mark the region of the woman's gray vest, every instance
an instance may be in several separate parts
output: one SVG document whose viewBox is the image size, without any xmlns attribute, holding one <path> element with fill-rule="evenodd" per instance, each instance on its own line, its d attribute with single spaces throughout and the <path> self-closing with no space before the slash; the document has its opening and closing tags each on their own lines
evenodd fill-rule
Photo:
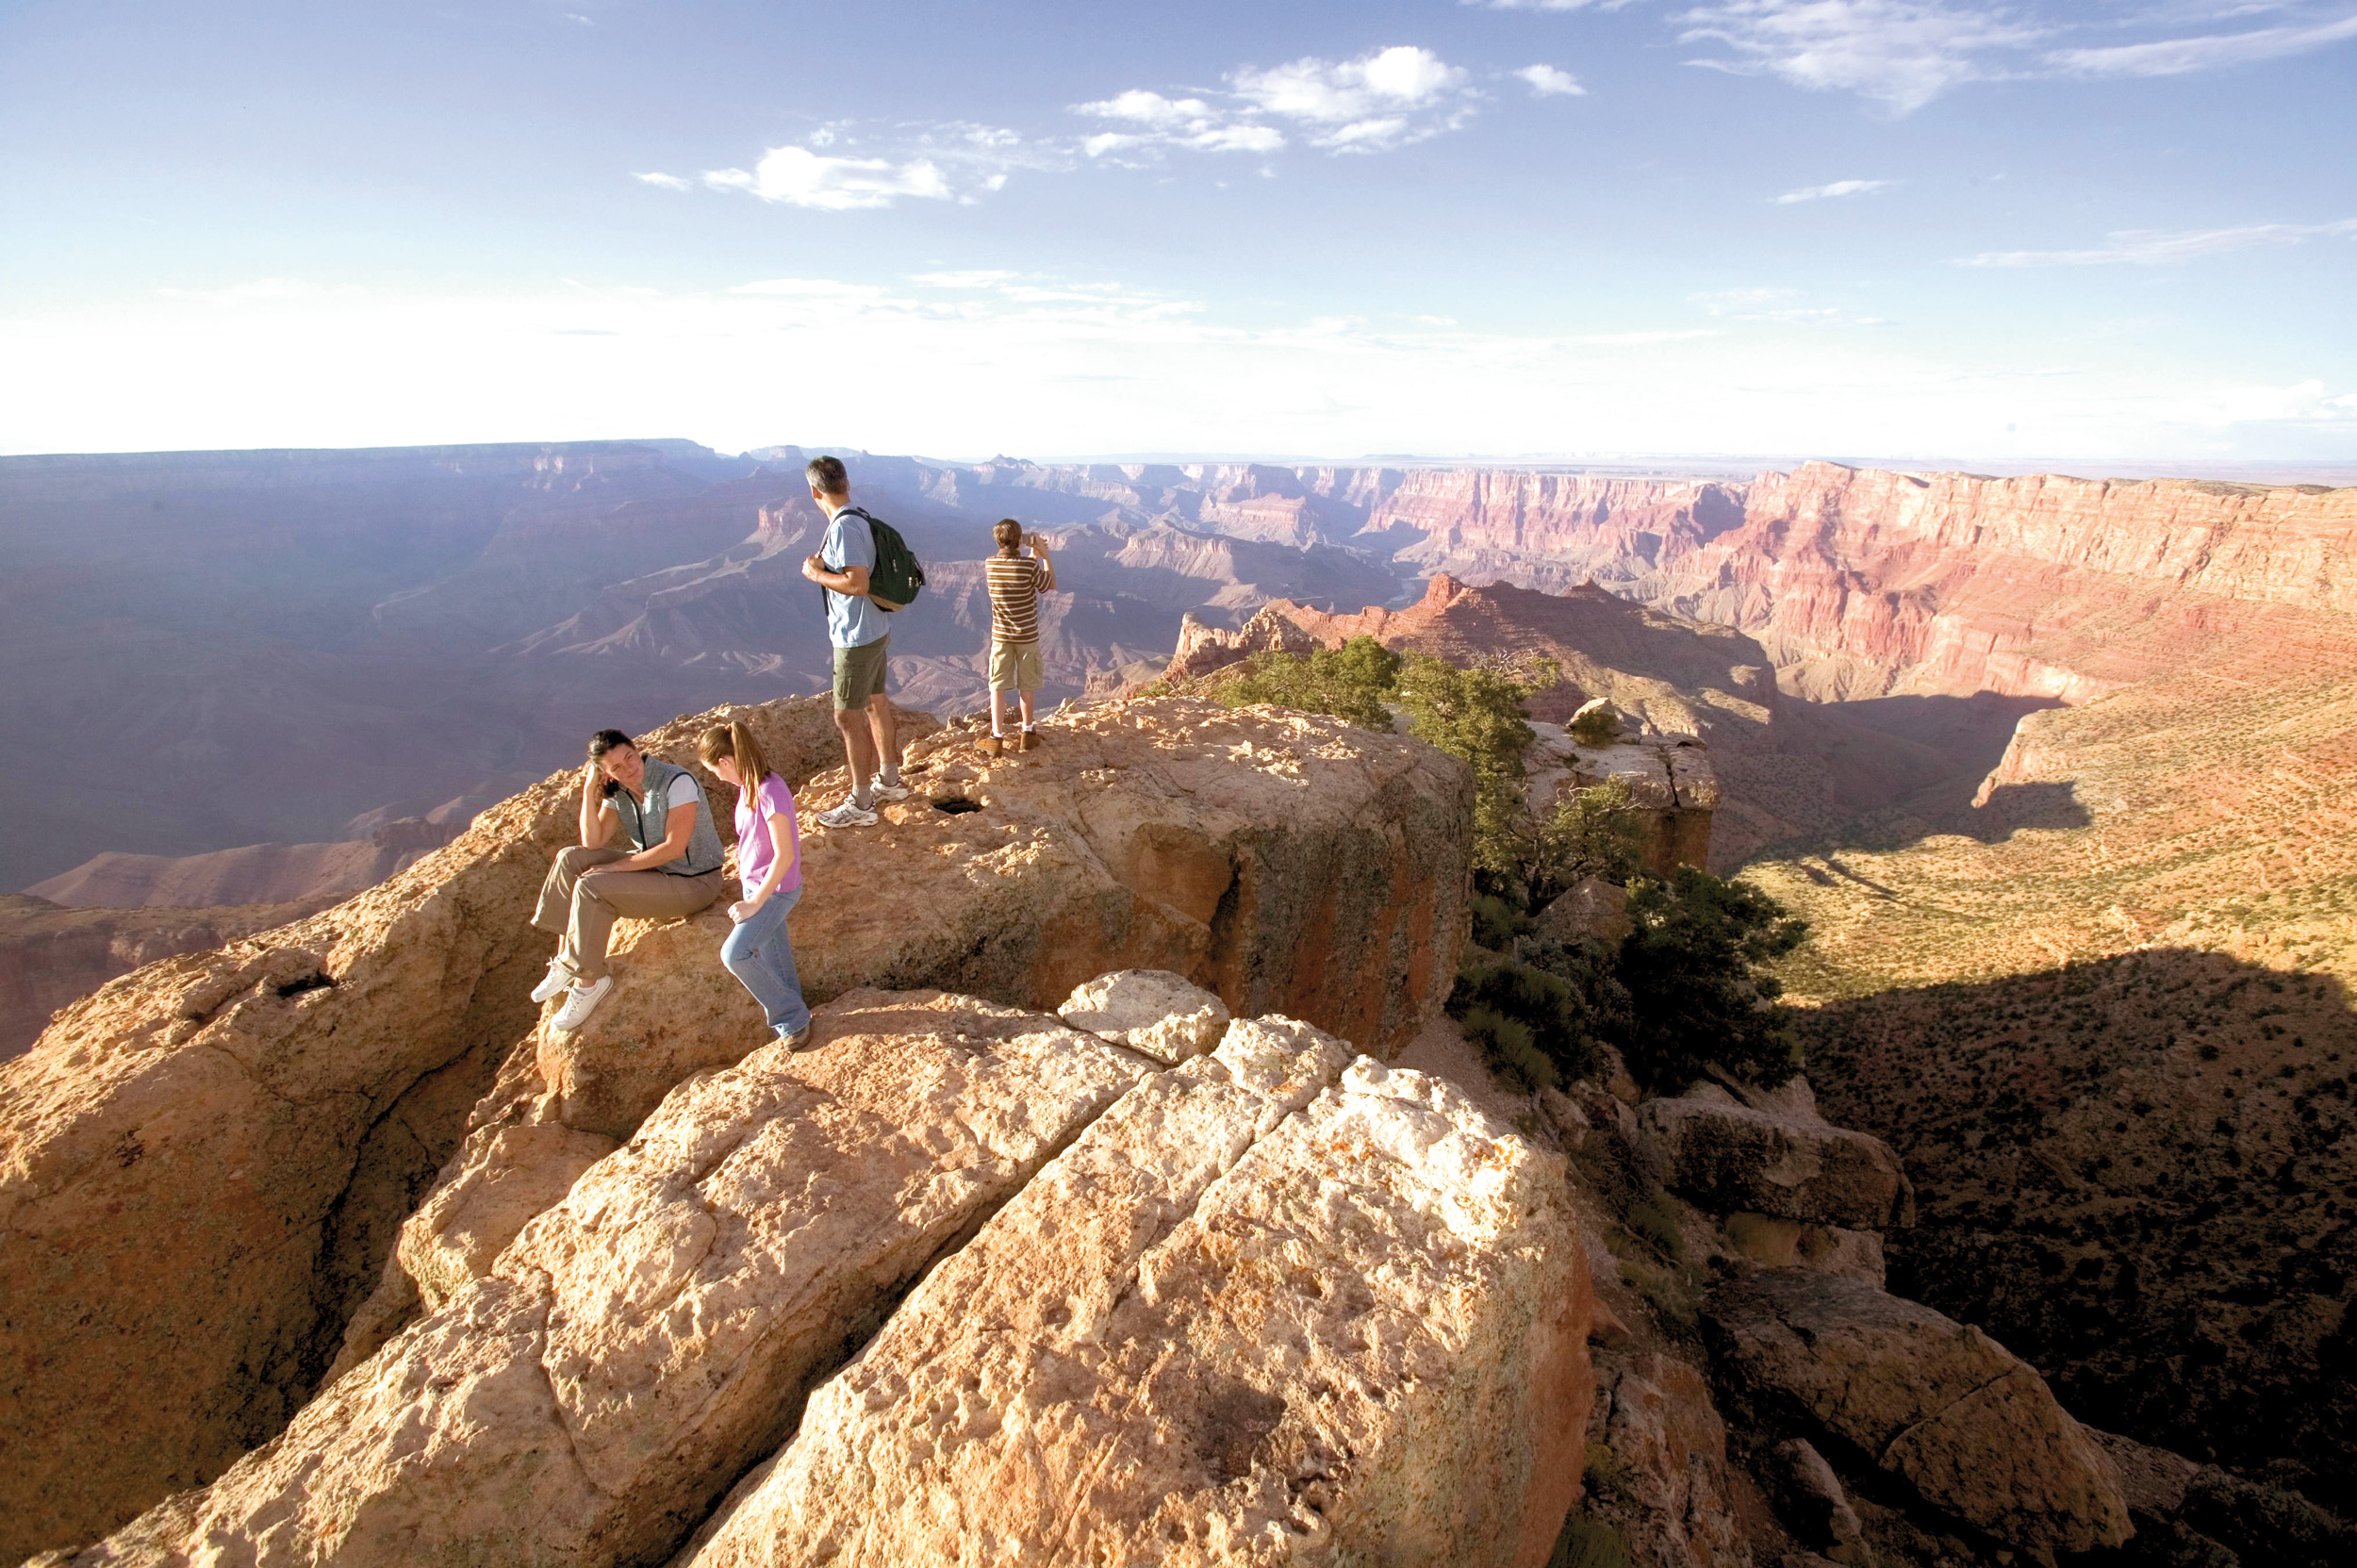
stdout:
<svg viewBox="0 0 2357 1568">
<path fill-rule="evenodd" d="M 664 842 L 669 804 L 668 792 L 673 779 L 693 779 L 684 769 L 650 755 L 644 760 L 644 805 L 626 788 L 618 789 L 613 797 L 624 830 L 635 849 L 643 850 Z M 701 789 L 696 795 L 695 819 L 684 855 L 654 869 L 686 877 L 719 870 L 725 854 Z"/>
</svg>

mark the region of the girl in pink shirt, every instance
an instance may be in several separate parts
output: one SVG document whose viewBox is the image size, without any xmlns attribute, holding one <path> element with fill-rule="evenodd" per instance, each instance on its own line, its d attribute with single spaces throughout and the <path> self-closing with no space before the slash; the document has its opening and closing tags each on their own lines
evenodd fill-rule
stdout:
<svg viewBox="0 0 2357 1568">
<path fill-rule="evenodd" d="M 707 732 L 698 745 L 701 757 L 718 778 L 739 789 L 734 817 L 738 867 L 745 897 L 727 909 L 734 927 L 721 949 L 721 962 L 760 1002 L 771 1030 L 790 1047 L 798 1048 L 808 1039 L 812 1016 L 802 996 L 787 933 L 786 915 L 799 900 L 801 865 L 796 803 L 786 782 L 766 764 L 750 729 L 739 721 Z"/>
</svg>

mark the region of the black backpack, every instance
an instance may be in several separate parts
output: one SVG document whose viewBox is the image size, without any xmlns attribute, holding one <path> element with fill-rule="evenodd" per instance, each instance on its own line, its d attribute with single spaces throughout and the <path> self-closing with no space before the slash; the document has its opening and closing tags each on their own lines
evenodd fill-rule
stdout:
<svg viewBox="0 0 2357 1568">
<path fill-rule="evenodd" d="M 870 528 L 874 563 L 870 569 L 868 598 L 879 608 L 888 612 L 899 610 L 915 600 L 926 584 L 926 574 L 920 562 L 896 529 L 862 509 L 853 507 L 844 510 L 865 520 Z"/>
</svg>

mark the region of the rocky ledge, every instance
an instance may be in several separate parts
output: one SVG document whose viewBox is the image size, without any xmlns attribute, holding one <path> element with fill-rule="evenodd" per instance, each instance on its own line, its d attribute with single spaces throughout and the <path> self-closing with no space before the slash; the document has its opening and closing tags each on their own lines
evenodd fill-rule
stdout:
<svg viewBox="0 0 2357 1568">
<path fill-rule="evenodd" d="M 1444 1081 L 1386 1067 L 1327 1032 L 1280 1015 L 1228 1021 L 1213 1049 L 1173 1067 L 1047 1015 L 946 993 L 857 991 L 819 1009 L 810 1049 L 772 1045 L 679 1084 L 628 1143 L 592 1164 L 490 1267 L 328 1386 L 276 1440 L 85 1551 L 43 1556 L 44 1564 L 587 1563 L 689 1563 L 1213 1562 L 1410 1560 L 1538 1568 L 1574 1494 L 1589 1390 L 1589 1294 L 1561 1159 L 1497 1125 Z M 1180 1027 L 1220 1004 L 1167 974 L 1154 979 Z"/>
<path fill-rule="evenodd" d="M 561 775 L 483 814 L 461 839 L 371 891 L 297 925 L 123 976 L 61 1014 L 30 1052 L 0 1068 L 0 1560 L 104 1534 L 172 1494 L 207 1481 L 282 1431 L 323 1383 L 371 1360 L 391 1335 L 481 1296 L 518 1237 L 622 1145 L 683 1079 L 739 1063 L 767 1038 L 757 1007 L 716 962 L 725 916 L 618 927 L 615 994 L 580 1032 L 561 1036 L 536 1023 L 526 995 L 552 944 L 525 924 L 539 880 L 569 832 L 571 776 Z M 1042 1013 L 1105 970 L 1155 967 L 1208 988 L 1237 1017 L 1282 1012 L 1386 1056 L 1439 1010 L 1462 938 L 1470 779 L 1462 766 L 1419 744 L 1303 716 L 1238 713 L 1166 699 L 1111 704 L 1051 725 L 1046 750 L 988 762 L 961 733 L 918 738 L 907 763 L 916 795 L 886 809 L 889 826 L 806 838 L 807 887 L 792 927 L 807 992 L 816 1002 L 866 986 L 937 987 Z M 719 718 L 746 717 L 790 778 L 804 779 L 838 753 L 823 699 L 682 718 L 645 737 L 651 750 L 691 767 L 694 737 Z M 724 822 L 731 793 L 706 777 Z"/>
</svg>

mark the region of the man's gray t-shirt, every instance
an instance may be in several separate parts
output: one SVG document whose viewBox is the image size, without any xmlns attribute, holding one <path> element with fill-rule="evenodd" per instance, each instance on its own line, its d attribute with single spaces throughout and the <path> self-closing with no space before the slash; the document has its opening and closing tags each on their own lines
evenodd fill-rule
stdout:
<svg viewBox="0 0 2357 1568">
<path fill-rule="evenodd" d="M 827 620 L 831 643 L 837 648 L 863 647 L 887 636 L 890 627 L 883 612 L 865 597 L 827 591 Z M 820 552 L 822 563 L 831 570 L 841 571 L 856 565 L 872 570 L 876 562 L 873 536 L 866 520 L 847 509 L 836 513 L 828 525 Z"/>
</svg>

